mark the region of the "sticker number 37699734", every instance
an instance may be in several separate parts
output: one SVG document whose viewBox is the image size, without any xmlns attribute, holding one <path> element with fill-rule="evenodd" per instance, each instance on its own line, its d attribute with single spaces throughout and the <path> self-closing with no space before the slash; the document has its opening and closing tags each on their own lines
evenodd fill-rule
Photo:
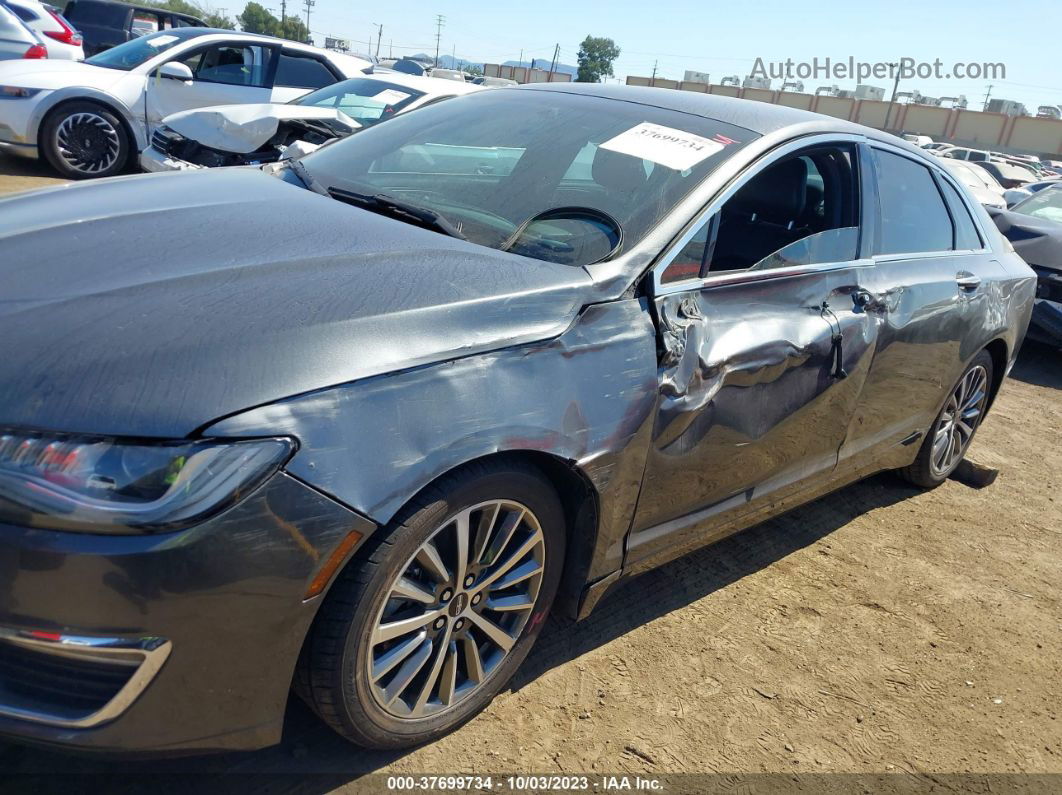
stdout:
<svg viewBox="0 0 1062 795">
<path fill-rule="evenodd" d="M 684 171 L 723 149 L 724 144 L 714 140 L 662 125 L 644 122 L 629 129 L 600 144 L 599 148 L 641 158 L 678 171 Z"/>
</svg>

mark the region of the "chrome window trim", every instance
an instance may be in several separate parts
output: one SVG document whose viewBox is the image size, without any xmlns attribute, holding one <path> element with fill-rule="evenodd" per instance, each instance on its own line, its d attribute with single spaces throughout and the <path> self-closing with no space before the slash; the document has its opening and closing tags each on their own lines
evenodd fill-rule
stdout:
<svg viewBox="0 0 1062 795">
<path fill-rule="evenodd" d="M 914 156 L 909 151 L 885 142 L 875 140 L 867 142 L 869 146 L 903 157 L 928 168 L 932 175 L 945 180 L 956 190 L 981 239 L 986 244 L 980 249 L 974 250 L 968 249 L 895 254 L 873 254 L 874 261 L 895 261 L 903 259 L 922 259 L 945 256 L 964 256 L 972 254 L 992 254 L 992 249 L 986 245 L 989 238 L 978 214 L 972 208 L 964 186 L 961 186 L 947 170 L 925 158 Z M 946 199 L 942 194 L 941 198 L 950 217 L 950 210 Z"/>
<path fill-rule="evenodd" d="M 158 637 L 124 638 L 38 633 L 12 628 L 0 627 L 0 642 L 32 649 L 59 656 L 137 666 L 132 676 L 107 704 L 92 713 L 77 717 L 68 717 L 0 703 L 0 717 L 14 718 L 57 727 L 80 729 L 94 727 L 113 720 L 123 713 L 139 696 L 154 678 L 172 651 L 171 641 Z"/>
<path fill-rule="evenodd" d="M 850 133 L 819 133 L 792 139 L 770 150 L 748 165 L 714 196 L 702 210 L 694 216 L 683 233 L 669 244 L 652 269 L 652 286 L 654 297 L 694 290 L 715 285 L 729 285 L 831 270 L 872 265 L 872 261 L 859 259 L 837 263 L 823 263 L 772 269 L 730 271 L 704 277 L 695 277 L 667 284 L 661 282 L 661 275 L 697 232 L 740 188 L 765 167 L 797 151 L 827 144 L 859 144 L 868 142 L 866 136 Z M 861 217 L 865 209 L 861 206 Z"/>
</svg>

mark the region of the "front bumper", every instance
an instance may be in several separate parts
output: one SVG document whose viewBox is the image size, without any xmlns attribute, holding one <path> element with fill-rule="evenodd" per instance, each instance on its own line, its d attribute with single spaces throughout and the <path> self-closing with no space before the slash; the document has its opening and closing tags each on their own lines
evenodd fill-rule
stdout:
<svg viewBox="0 0 1062 795">
<path fill-rule="evenodd" d="M 282 472 L 231 509 L 199 525 L 176 533 L 138 536 L 103 536 L 0 525 L 0 734 L 24 741 L 86 750 L 146 754 L 257 748 L 279 741 L 287 697 L 299 650 L 322 597 L 305 600 L 308 585 L 341 541 L 353 531 L 366 538 L 376 527 L 368 520 Z"/>
<path fill-rule="evenodd" d="M 160 151 L 153 146 L 149 146 L 140 155 L 139 163 L 143 171 L 151 173 L 171 171 L 194 170 L 201 170 L 206 167 L 170 156 Z"/>
</svg>

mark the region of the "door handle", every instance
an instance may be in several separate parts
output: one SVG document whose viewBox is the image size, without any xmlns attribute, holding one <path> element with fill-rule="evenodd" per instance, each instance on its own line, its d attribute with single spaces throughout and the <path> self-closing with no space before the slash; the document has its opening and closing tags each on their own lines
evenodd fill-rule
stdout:
<svg viewBox="0 0 1062 795">
<path fill-rule="evenodd" d="M 968 272 L 964 271 L 956 274 L 956 282 L 960 289 L 966 292 L 973 292 L 979 287 L 982 281 L 980 277 Z"/>
</svg>

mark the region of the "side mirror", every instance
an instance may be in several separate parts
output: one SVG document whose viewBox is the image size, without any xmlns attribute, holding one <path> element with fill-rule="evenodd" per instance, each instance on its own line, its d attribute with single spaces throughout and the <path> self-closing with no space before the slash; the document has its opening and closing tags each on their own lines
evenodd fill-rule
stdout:
<svg viewBox="0 0 1062 795">
<path fill-rule="evenodd" d="M 158 71 L 158 75 L 164 78 L 179 80 L 185 82 L 189 82 L 193 80 L 193 74 L 190 68 L 183 63 L 171 61 L 166 63 L 159 67 Z"/>
</svg>

